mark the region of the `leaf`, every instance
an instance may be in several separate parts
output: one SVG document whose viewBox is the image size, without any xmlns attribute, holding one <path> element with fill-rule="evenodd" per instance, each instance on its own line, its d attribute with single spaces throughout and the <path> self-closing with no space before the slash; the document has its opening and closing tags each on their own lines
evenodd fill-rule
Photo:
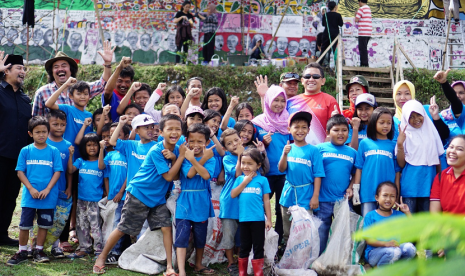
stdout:
<svg viewBox="0 0 465 276">
<path fill-rule="evenodd" d="M 463 275 L 463 257 L 458 257 L 454 258 L 448 258 L 446 262 L 443 258 L 435 258 L 428 260 L 421 259 L 417 258 L 411 260 L 399 261 L 393 264 L 388 265 L 377 268 L 372 270 L 367 273 L 367 276 L 416 276 L 459 275 Z"/>
<path fill-rule="evenodd" d="M 235 1 L 232 5 L 230 11 L 230 13 L 232 13 L 239 9 L 240 7 L 240 5 L 238 1 Z"/>
<path fill-rule="evenodd" d="M 274 14 L 274 7 L 268 7 L 266 13 L 267 14 L 272 14 L 270 15 Z"/>
<path fill-rule="evenodd" d="M 219 12 L 223 13 L 224 11 L 224 9 L 222 5 L 217 5 L 216 10 Z"/>
</svg>

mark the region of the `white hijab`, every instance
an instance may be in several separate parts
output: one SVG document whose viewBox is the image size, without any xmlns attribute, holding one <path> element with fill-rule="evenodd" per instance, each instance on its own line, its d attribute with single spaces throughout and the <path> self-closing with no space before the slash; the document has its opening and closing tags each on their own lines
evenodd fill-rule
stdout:
<svg viewBox="0 0 465 276">
<path fill-rule="evenodd" d="M 409 100 L 404 105 L 402 109 L 402 114 L 400 127 L 403 131 L 406 125 L 407 127 L 405 131 L 406 135 L 406 139 L 404 143 L 405 159 L 410 165 L 419 166 L 426 165 L 431 166 L 440 164 L 439 156 L 444 153 L 443 145 L 439 135 L 432 121 L 428 116 L 424 108 L 421 103 L 415 100 Z M 412 112 L 416 112 L 424 117 L 423 125 L 419 129 L 413 128 L 408 122 Z M 397 145 L 396 147 L 396 155 L 397 153 Z"/>
</svg>

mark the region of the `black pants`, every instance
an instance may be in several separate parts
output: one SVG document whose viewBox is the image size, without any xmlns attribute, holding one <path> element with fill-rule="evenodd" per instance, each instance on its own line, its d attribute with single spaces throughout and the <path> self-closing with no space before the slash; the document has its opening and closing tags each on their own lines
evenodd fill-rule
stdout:
<svg viewBox="0 0 465 276">
<path fill-rule="evenodd" d="M 331 50 L 326 53 L 325 57 L 320 60 L 320 65 L 322 65 L 327 64 L 329 67 L 331 53 L 334 53 L 335 55 L 335 50 L 336 52 L 338 42 L 336 42 L 331 48 Z M 333 38 L 332 37 L 330 42 L 330 40 L 326 40 L 322 42 L 321 53 L 322 53 L 328 48 L 331 43 L 337 36 Z M 325 60 L 326 62 L 326 64 L 325 64 Z M 335 56 L 334 58 L 336 58 Z"/>
<path fill-rule="evenodd" d="M 276 220 L 275 227 L 275 231 L 278 233 L 279 237 L 279 244 L 281 244 L 283 236 L 283 232 L 282 215 L 280 205 L 279 203 L 284 184 L 286 179 L 286 175 L 275 175 L 271 176 L 267 176 L 268 181 L 271 189 L 270 199 L 272 198 L 274 194 L 276 194 L 275 203 Z"/>
<path fill-rule="evenodd" d="M 204 61 L 209 62 L 210 62 L 213 55 L 214 55 L 215 41 L 215 34 L 213 33 L 205 33 L 204 36 L 204 43 L 208 43 L 207 44 L 203 46 L 202 52 L 203 52 Z"/>
<path fill-rule="evenodd" d="M 369 66 L 367 49 L 368 43 L 371 37 L 363 36 L 359 36 L 358 39 L 359 44 L 360 62 L 360 66 L 370 67 Z"/>
<path fill-rule="evenodd" d="M 16 206 L 16 200 L 18 196 L 21 185 L 20 181 L 15 170 L 17 163 L 17 159 L 12 159 L 0 156 L 0 237 L 8 237 L 8 229 L 12 220 L 12 216 Z"/>
<path fill-rule="evenodd" d="M 265 228 L 265 221 L 254 221 L 250 222 L 239 222 L 240 232 L 240 238 L 241 244 L 239 258 L 248 258 L 253 245 L 254 259 L 263 259 L 264 257 Z"/>
<path fill-rule="evenodd" d="M 188 52 L 188 44 L 183 42 L 178 46 L 177 47 L 177 52 L 181 52 L 181 50 L 185 53 L 187 54 Z M 180 63 L 181 61 L 181 56 L 177 54 L 176 57 L 176 63 Z"/>
</svg>

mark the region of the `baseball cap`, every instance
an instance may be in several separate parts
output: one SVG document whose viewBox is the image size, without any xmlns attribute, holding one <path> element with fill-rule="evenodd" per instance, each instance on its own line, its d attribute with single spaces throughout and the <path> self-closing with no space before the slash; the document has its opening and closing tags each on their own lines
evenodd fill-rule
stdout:
<svg viewBox="0 0 465 276">
<path fill-rule="evenodd" d="M 140 126 L 155 124 L 155 122 L 151 116 L 146 114 L 142 114 L 135 116 L 131 123 L 132 128 L 133 130 Z"/>
<path fill-rule="evenodd" d="M 356 75 L 351 78 L 349 82 L 346 86 L 346 89 L 347 93 L 348 93 L 350 86 L 355 83 L 359 84 L 366 88 L 367 91 L 365 92 L 369 93 L 369 84 L 367 80 L 361 75 Z"/>
<path fill-rule="evenodd" d="M 186 119 L 187 117 L 187 116 L 194 113 L 198 113 L 203 117 L 205 117 L 204 111 L 199 107 L 197 106 L 191 106 L 186 110 L 185 117 Z"/>
<path fill-rule="evenodd" d="M 365 93 L 358 95 L 356 99 L 355 106 L 357 106 L 362 103 L 366 103 L 373 107 L 375 107 L 377 106 L 376 99 L 375 99 L 374 95 L 368 93 Z"/>
<path fill-rule="evenodd" d="M 285 82 L 289 81 L 294 80 L 300 81 L 300 77 L 298 73 L 287 72 L 280 74 L 280 82 Z"/>
<path fill-rule="evenodd" d="M 312 115 L 308 112 L 304 111 L 299 111 L 295 113 L 294 113 L 289 116 L 288 122 L 288 126 L 290 127 L 293 120 L 300 119 L 304 119 L 302 120 L 308 121 L 309 125 L 310 125 L 312 119 Z"/>
</svg>

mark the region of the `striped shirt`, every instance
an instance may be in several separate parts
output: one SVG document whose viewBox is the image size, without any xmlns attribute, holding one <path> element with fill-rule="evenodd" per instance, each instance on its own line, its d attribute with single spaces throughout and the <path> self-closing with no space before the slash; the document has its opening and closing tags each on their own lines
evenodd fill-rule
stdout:
<svg viewBox="0 0 465 276">
<path fill-rule="evenodd" d="M 364 5 L 358 9 L 356 16 L 357 19 L 359 19 L 358 26 L 358 30 L 359 36 L 371 36 L 372 30 L 372 21 L 371 10 L 369 6 L 368 5 Z"/>
</svg>

